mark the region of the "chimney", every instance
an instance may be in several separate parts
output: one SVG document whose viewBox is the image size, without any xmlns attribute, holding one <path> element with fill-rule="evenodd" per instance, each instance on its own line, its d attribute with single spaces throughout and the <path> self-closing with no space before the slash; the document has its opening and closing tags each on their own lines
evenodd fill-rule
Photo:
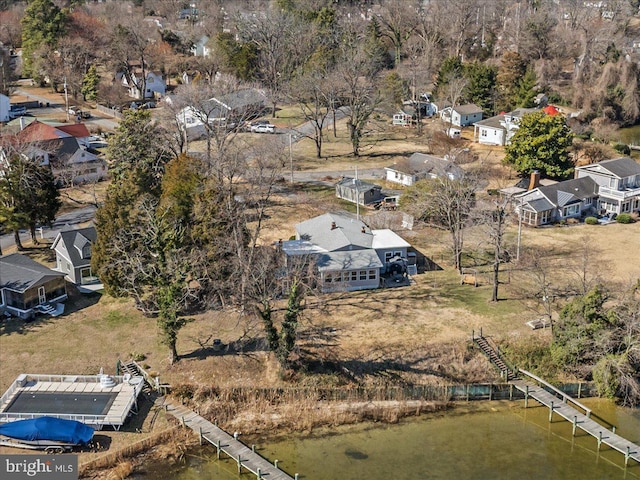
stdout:
<svg viewBox="0 0 640 480">
<path fill-rule="evenodd" d="M 530 176 L 530 180 L 528 190 L 532 190 L 536 188 L 540 185 L 540 172 L 537 170 L 535 170 L 531 172 Z"/>
<path fill-rule="evenodd" d="M 23 116 L 20 116 L 19 118 L 20 130 L 24 130 L 25 126 L 25 121 Z"/>
<path fill-rule="evenodd" d="M 333 230 L 337 228 L 336 222 L 334 220 L 331 224 L 331 230 Z"/>
</svg>

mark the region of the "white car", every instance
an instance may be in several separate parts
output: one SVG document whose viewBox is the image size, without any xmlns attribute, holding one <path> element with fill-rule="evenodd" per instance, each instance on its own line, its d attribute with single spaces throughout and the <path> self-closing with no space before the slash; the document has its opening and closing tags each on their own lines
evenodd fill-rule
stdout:
<svg viewBox="0 0 640 480">
<path fill-rule="evenodd" d="M 275 133 L 275 129 L 276 129 L 275 125 L 269 124 L 258 124 L 250 126 L 250 131 L 254 133 Z"/>
</svg>

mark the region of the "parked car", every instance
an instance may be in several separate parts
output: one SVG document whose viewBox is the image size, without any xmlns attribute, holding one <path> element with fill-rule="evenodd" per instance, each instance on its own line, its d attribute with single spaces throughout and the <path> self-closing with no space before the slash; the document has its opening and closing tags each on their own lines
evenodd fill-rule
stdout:
<svg viewBox="0 0 640 480">
<path fill-rule="evenodd" d="M 91 113 L 87 111 L 80 111 L 79 114 L 83 119 L 88 119 L 92 117 Z"/>
<path fill-rule="evenodd" d="M 26 114 L 26 107 L 22 106 L 11 106 L 10 109 L 9 113 L 9 117 L 13 119 Z"/>
<path fill-rule="evenodd" d="M 251 125 L 250 130 L 251 132 L 256 133 L 275 133 L 276 126 L 268 123 L 260 123 L 262 124 Z"/>
<path fill-rule="evenodd" d="M 145 103 L 139 108 L 144 109 L 149 109 L 156 108 L 156 103 L 152 101 L 150 101 Z"/>
<path fill-rule="evenodd" d="M 80 112 L 81 111 L 79 107 L 71 106 L 73 107 L 69 107 L 68 112 L 68 114 L 73 115 L 78 115 Z"/>
</svg>

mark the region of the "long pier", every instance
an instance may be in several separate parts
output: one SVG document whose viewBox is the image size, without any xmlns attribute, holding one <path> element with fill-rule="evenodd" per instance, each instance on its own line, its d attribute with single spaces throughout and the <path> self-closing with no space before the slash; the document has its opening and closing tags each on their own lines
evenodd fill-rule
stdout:
<svg viewBox="0 0 640 480">
<path fill-rule="evenodd" d="M 255 451 L 255 446 L 250 448 L 238 440 L 236 435 L 232 436 L 193 411 L 183 406 L 165 402 L 164 407 L 166 412 L 178 419 L 183 425 L 190 428 L 200 436 L 201 441 L 205 440 L 216 447 L 218 459 L 222 452 L 237 462 L 239 475 L 244 469 L 256 475 L 256 479 L 281 480 L 298 480 L 299 475 L 297 473 L 292 477 L 277 467 L 277 460 L 272 464 Z"/>
<path fill-rule="evenodd" d="M 633 459 L 640 464 L 640 446 L 616 434 L 614 426 L 610 429 L 593 420 L 591 416 L 591 410 L 575 399 L 559 390 L 549 383 L 527 371 L 510 366 L 500 354 L 498 348 L 483 335 L 481 328 L 479 336 L 472 332 L 472 340 L 482 351 L 493 365 L 500 369 L 502 377 L 525 395 L 525 408 L 528 407 L 528 402 L 530 397 L 549 408 L 549 422 L 552 422 L 554 412 L 573 424 L 572 436 L 575 436 L 578 428 L 592 436 L 597 440 L 597 446 L 599 451 L 603 444 L 623 454 L 625 459 L 625 466 L 629 464 L 629 460 Z M 522 379 L 523 375 L 538 383 Z"/>
<path fill-rule="evenodd" d="M 597 441 L 598 451 L 603 444 L 623 454 L 627 466 L 631 458 L 640 464 L 640 447 L 632 442 L 615 433 L 615 427 L 610 429 L 593 420 L 590 415 L 592 411 L 571 397 L 557 390 L 551 385 L 523 370 L 518 372 L 533 378 L 545 386 L 541 387 L 532 382 L 520 379 L 515 379 L 510 381 L 516 388 L 525 394 L 525 407 L 527 407 L 529 396 L 543 405 L 549 408 L 549 422 L 553 420 L 554 413 L 573 424 L 572 436 L 575 436 L 578 428 L 594 437 Z M 582 409 L 583 413 L 576 408 Z M 548 389 L 553 390 L 551 394 Z"/>
</svg>

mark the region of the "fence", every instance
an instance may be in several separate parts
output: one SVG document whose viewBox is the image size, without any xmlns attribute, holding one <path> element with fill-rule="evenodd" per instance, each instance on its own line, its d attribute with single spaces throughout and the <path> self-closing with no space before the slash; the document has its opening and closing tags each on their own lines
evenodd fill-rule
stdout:
<svg viewBox="0 0 640 480">
<path fill-rule="evenodd" d="M 97 104 L 96 109 L 100 112 L 110 116 L 118 119 L 122 119 L 122 113 L 112 108 Z"/>
<path fill-rule="evenodd" d="M 496 384 L 426 385 L 376 387 L 360 387 L 333 389 L 315 388 L 283 388 L 261 389 L 249 388 L 211 389 L 199 392 L 201 397 L 213 397 L 225 402 L 253 402 L 257 400 L 264 400 L 274 404 L 295 402 L 303 399 L 307 400 L 341 402 L 395 401 L 412 400 L 445 401 L 496 400 L 524 399 L 524 394 L 508 383 Z M 579 398 L 595 395 L 595 387 L 592 383 L 563 384 L 558 389 L 565 393 Z M 178 387 L 176 394 L 180 397 L 182 388 Z"/>
<path fill-rule="evenodd" d="M 171 427 L 155 434 L 124 447 L 115 452 L 105 454 L 95 459 L 79 464 L 79 475 L 82 477 L 92 470 L 101 469 L 114 466 L 123 459 L 130 457 L 147 450 L 175 436 L 176 432 L 182 427 L 178 426 Z"/>
</svg>

